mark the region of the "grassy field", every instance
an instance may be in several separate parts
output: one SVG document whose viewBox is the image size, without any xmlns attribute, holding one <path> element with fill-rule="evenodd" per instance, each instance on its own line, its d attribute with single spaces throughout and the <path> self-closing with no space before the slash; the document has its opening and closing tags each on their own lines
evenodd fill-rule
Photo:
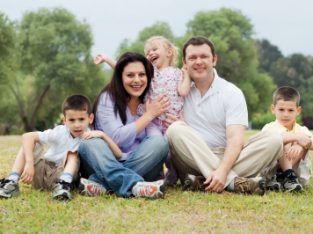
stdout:
<svg viewBox="0 0 313 234">
<path fill-rule="evenodd" d="M 221 194 L 206 194 L 198 192 L 183 192 L 178 188 L 169 189 L 165 199 L 159 200 L 133 199 L 122 199 L 110 194 L 94 198 L 80 196 L 77 192 L 74 192 L 74 199 L 70 202 L 60 202 L 52 200 L 49 192 L 36 191 L 25 185 L 21 185 L 21 195 L 17 198 L 6 200 L 0 200 L 0 233 L 191 233 L 195 234 L 200 233 L 313 233 L 313 182 L 311 182 L 304 192 L 300 194 L 266 193 L 263 197 L 238 195 L 225 192 Z M 1 136 L 0 141 L 0 178 L 6 176 L 9 171 L 19 147 L 21 136 Z M 255 132 L 249 131 L 247 137 Z"/>
</svg>

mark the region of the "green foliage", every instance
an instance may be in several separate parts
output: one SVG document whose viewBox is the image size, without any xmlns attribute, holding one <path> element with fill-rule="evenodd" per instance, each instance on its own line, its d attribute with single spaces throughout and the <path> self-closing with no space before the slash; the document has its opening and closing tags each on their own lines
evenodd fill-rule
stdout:
<svg viewBox="0 0 313 234">
<path fill-rule="evenodd" d="M 273 77 L 274 81 L 278 86 L 282 86 L 287 85 L 297 88 L 308 85 L 306 83 L 309 78 L 312 77 L 313 71 L 313 58 L 309 56 L 305 56 L 301 54 L 293 54 L 289 56 L 278 60 L 277 60 L 272 70 L 271 69 L 271 74 Z"/>
<path fill-rule="evenodd" d="M 259 67 L 260 71 L 268 73 L 271 73 L 274 63 L 278 60 L 282 58 L 283 58 L 283 56 L 281 52 L 277 46 L 271 44 L 268 40 L 264 39 L 262 40 L 256 40 L 255 43 L 257 49 L 258 55 Z"/>
<path fill-rule="evenodd" d="M 36 128 L 41 129 L 51 127 L 58 120 L 62 102 L 65 97 L 74 93 L 79 93 L 87 96 L 93 99 L 99 90 L 104 84 L 103 73 L 100 68 L 93 64 L 90 52 L 92 41 L 90 26 L 84 22 L 80 22 L 76 20 L 74 15 L 62 8 L 57 8 L 53 9 L 41 9 L 36 12 L 27 12 L 23 17 L 20 23 L 17 24 L 17 38 L 14 44 L 15 71 L 10 78 L 10 82 L 7 87 L 16 101 L 16 105 L 25 131 L 30 131 Z"/>
<path fill-rule="evenodd" d="M 16 35 L 14 27 L 14 25 L 4 14 L 0 12 L 0 83 L 0 89 L 2 90 L 7 83 L 9 79 L 12 70 L 12 66 L 11 66 L 14 61 L 12 55 L 12 51 L 14 48 L 15 41 L 16 39 Z M 0 96 L 1 98 L 1 93 Z"/>
<path fill-rule="evenodd" d="M 268 112 L 264 113 L 257 113 L 253 115 L 252 120 L 252 129 L 262 129 L 264 125 L 271 122 L 275 120 L 275 114 L 274 116 L 271 112 Z"/>
<path fill-rule="evenodd" d="M 309 117 L 313 117 L 313 77 L 313 72 L 310 77 L 306 79 L 306 84 L 299 87 L 299 89 L 301 97 L 300 101 L 302 108 L 302 116 L 306 117 L 311 116 Z M 310 127 L 312 128 L 313 126 L 311 125 Z M 313 67 L 313 64 L 312 65 Z"/>
</svg>

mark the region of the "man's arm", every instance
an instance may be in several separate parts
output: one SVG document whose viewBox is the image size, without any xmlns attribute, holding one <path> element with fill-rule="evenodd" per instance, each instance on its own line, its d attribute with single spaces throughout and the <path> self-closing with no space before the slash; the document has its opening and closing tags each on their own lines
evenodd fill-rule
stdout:
<svg viewBox="0 0 313 234">
<path fill-rule="evenodd" d="M 223 158 L 220 164 L 216 170 L 212 172 L 211 176 L 208 177 L 205 182 L 206 187 L 206 191 L 219 192 L 223 191 L 226 181 L 227 176 L 235 163 L 244 145 L 244 138 L 245 126 L 241 125 L 230 125 L 226 127 L 226 133 L 227 143 L 224 154 Z"/>
</svg>

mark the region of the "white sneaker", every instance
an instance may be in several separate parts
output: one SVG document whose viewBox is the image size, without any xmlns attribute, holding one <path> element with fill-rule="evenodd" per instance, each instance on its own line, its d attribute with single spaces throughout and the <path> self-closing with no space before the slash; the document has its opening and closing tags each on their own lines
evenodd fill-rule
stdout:
<svg viewBox="0 0 313 234">
<path fill-rule="evenodd" d="M 88 196 L 99 196 L 106 193 L 107 191 L 102 185 L 96 182 L 83 178 L 80 179 L 79 188 L 79 192 L 81 195 Z"/>
<path fill-rule="evenodd" d="M 136 197 L 143 197 L 155 199 L 158 198 L 162 198 L 164 197 L 166 188 L 165 187 L 164 180 L 157 180 L 159 181 L 151 182 L 138 182 L 133 186 L 132 190 L 132 194 Z"/>
</svg>

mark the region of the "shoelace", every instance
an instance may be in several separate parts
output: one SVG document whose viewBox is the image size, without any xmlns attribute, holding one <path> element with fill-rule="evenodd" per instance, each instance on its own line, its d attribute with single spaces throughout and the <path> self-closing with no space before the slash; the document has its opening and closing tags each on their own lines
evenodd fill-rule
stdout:
<svg viewBox="0 0 313 234">
<path fill-rule="evenodd" d="M 61 184 L 62 188 L 67 189 L 67 190 L 71 189 L 72 185 L 71 187 L 71 184 L 62 180 L 59 180 L 57 183 Z"/>
</svg>

